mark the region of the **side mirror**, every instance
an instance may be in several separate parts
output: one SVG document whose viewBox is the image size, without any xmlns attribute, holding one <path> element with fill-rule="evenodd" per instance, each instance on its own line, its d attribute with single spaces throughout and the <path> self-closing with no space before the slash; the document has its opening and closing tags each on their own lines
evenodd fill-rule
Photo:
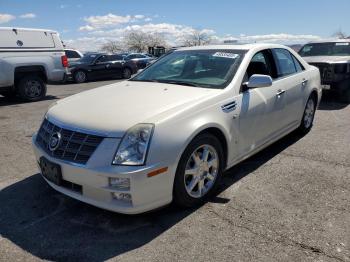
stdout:
<svg viewBox="0 0 350 262">
<path fill-rule="evenodd" d="M 260 88 L 272 86 L 272 79 L 270 76 L 266 75 L 255 74 L 251 76 L 249 80 L 245 85 L 250 89 L 255 88 Z"/>
</svg>

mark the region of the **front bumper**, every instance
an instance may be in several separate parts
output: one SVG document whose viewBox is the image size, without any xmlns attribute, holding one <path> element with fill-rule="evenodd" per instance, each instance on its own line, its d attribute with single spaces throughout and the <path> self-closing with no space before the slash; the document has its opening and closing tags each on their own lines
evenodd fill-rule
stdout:
<svg viewBox="0 0 350 262">
<path fill-rule="evenodd" d="M 42 155 L 50 161 L 60 165 L 62 172 L 62 178 L 67 186 L 58 186 L 43 177 L 50 186 L 56 190 L 64 194 L 76 199 L 101 208 L 120 213 L 127 214 L 139 214 L 169 204 L 172 200 L 172 182 L 174 169 L 170 168 L 164 173 L 149 178 L 147 174 L 159 168 L 164 167 L 160 164 L 148 166 L 113 166 L 108 156 L 113 156 L 120 140 L 116 138 L 105 138 L 88 161 L 86 165 L 81 165 L 60 160 L 53 158 L 42 150 L 36 143 L 36 134 L 32 139 L 33 150 L 38 163 Z M 130 190 L 119 190 L 109 185 L 109 178 L 130 178 Z M 133 199 L 129 202 L 113 198 L 113 193 L 129 193 Z"/>
</svg>

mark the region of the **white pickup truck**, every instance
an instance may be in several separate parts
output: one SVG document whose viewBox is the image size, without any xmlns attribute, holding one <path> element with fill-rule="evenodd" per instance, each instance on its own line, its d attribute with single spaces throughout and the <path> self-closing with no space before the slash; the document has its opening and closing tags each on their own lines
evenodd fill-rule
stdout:
<svg viewBox="0 0 350 262">
<path fill-rule="evenodd" d="M 57 32 L 49 30 L 0 27 L 0 95 L 7 97 L 19 96 L 22 100 L 29 101 L 37 101 L 42 99 L 46 94 L 46 84 L 53 82 L 62 82 L 65 78 L 67 73 L 68 61 L 64 51 L 63 45 Z"/>
</svg>

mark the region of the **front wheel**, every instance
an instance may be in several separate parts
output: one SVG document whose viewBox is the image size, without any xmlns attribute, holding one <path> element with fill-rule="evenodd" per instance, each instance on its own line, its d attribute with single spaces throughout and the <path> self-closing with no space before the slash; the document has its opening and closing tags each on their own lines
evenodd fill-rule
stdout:
<svg viewBox="0 0 350 262">
<path fill-rule="evenodd" d="M 87 81 L 87 76 L 85 72 L 80 70 L 78 70 L 78 71 L 74 73 L 74 81 L 77 83 L 83 83 Z"/>
<path fill-rule="evenodd" d="M 173 191 L 174 201 L 177 204 L 184 207 L 190 207 L 198 205 L 205 202 L 205 200 L 213 194 L 217 188 L 221 177 L 224 164 L 224 156 L 221 144 L 217 138 L 210 134 L 204 134 L 195 138 L 189 145 L 184 152 L 181 158 L 176 172 Z"/>
<path fill-rule="evenodd" d="M 129 68 L 125 68 L 124 67 L 123 72 L 122 74 L 124 79 L 129 79 L 131 77 L 132 73 L 130 69 Z"/>
<path fill-rule="evenodd" d="M 317 104 L 315 96 L 311 95 L 308 100 L 306 104 L 306 105 L 302 119 L 300 126 L 299 126 L 298 130 L 301 134 L 305 134 L 309 132 L 311 129 L 313 125 L 314 117 L 316 109 L 316 106 Z"/>
</svg>

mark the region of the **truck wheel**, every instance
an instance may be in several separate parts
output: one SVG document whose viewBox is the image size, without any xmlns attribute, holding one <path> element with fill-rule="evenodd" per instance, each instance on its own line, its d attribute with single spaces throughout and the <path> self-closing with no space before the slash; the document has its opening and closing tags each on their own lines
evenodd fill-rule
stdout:
<svg viewBox="0 0 350 262">
<path fill-rule="evenodd" d="M 132 73 L 130 69 L 128 68 L 124 68 L 123 71 L 123 78 L 125 79 L 129 79 L 131 77 Z"/>
<path fill-rule="evenodd" d="M 74 75 L 74 81 L 77 83 L 83 83 L 87 81 L 87 76 L 85 72 L 81 70 L 79 70 L 75 72 Z"/>
<path fill-rule="evenodd" d="M 33 75 L 29 76 L 26 76 L 20 79 L 18 83 L 17 88 L 20 98 L 26 101 L 32 102 L 41 100 L 42 98 L 46 96 L 47 87 L 43 80 L 39 76 Z"/>
</svg>

